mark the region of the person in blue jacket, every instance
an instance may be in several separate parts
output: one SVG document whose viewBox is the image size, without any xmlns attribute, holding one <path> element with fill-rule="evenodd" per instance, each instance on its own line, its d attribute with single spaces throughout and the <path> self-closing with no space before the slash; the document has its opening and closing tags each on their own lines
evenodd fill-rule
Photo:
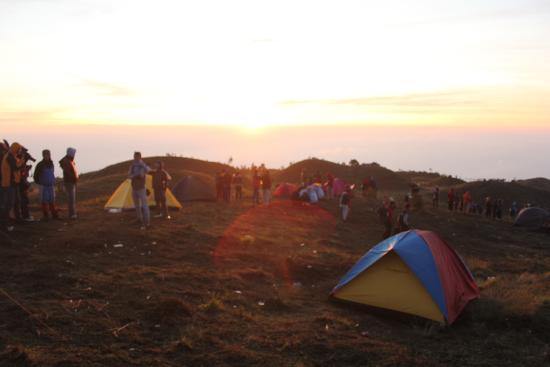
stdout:
<svg viewBox="0 0 550 367">
<path fill-rule="evenodd" d="M 49 150 L 43 150 L 42 155 L 43 158 L 37 165 L 34 172 L 34 182 L 40 186 L 40 197 L 43 216 L 43 220 L 48 220 L 50 213 L 53 219 L 58 219 L 58 214 L 55 203 L 55 191 L 56 181 L 54 169 L 54 164 L 51 158 L 51 154 Z"/>
</svg>

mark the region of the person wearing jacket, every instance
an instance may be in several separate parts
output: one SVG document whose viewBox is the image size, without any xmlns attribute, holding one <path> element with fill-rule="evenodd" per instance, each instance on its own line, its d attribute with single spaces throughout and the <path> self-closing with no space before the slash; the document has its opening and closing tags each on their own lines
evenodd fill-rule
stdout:
<svg viewBox="0 0 550 367">
<path fill-rule="evenodd" d="M 150 227 L 150 211 L 148 205 L 148 198 L 146 186 L 146 176 L 151 170 L 142 159 L 141 152 L 134 152 L 134 159 L 130 167 L 128 175 L 131 181 L 132 192 L 132 196 L 137 215 L 138 220 L 142 225 L 141 229 L 146 229 Z"/>
<path fill-rule="evenodd" d="M 243 180 L 241 175 L 239 171 L 237 171 L 233 176 L 232 182 L 233 182 L 235 189 L 235 197 L 236 201 L 238 201 L 242 200 L 242 188 Z"/>
<path fill-rule="evenodd" d="M 259 194 L 261 183 L 261 179 L 256 168 L 254 168 L 252 174 L 252 182 L 253 194 L 252 198 L 253 202 L 253 205 L 259 205 L 260 199 L 260 192 Z"/>
<path fill-rule="evenodd" d="M 34 182 L 40 186 L 40 197 L 43 216 L 43 220 L 48 220 L 50 212 L 53 219 L 58 219 L 58 215 L 55 203 L 55 189 L 56 181 L 54 169 L 54 164 L 51 158 L 51 154 L 49 150 L 43 150 L 42 154 L 43 160 L 38 163 L 34 172 Z"/>
<path fill-rule="evenodd" d="M 172 218 L 169 215 L 166 203 L 166 191 L 168 187 L 168 183 L 172 178 L 164 168 L 164 165 L 162 161 L 158 161 L 156 165 L 156 170 L 152 173 L 153 179 L 153 187 L 155 200 L 157 209 L 159 212 L 157 217 L 163 217 L 168 220 Z"/>
<path fill-rule="evenodd" d="M 350 186 L 346 186 L 346 187 L 343 193 L 341 194 L 340 199 L 339 205 L 341 209 L 341 217 L 343 222 L 346 222 L 349 214 L 351 203 L 352 195 L 352 191 Z"/>
<path fill-rule="evenodd" d="M 65 191 L 67 195 L 68 203 L 69 219 L 77 219 L 76 204 L 76 189 L 78 178 L 78 174 L 75 161 L 74 160 L 76 152 L 76 148 L 67 148 L 66 156 L 59 161 L 59 163 L 63 173 L 63 179 Z"/>
<path fill-rule="evenodd" d="M 19 193 L 19 189 L 21 170 L 24 164 L 22 153 L 23 147 L 14 141 L 9 148 L 8 152 L 4 154 L 1 164 L 1 185 L 3 194 L 2 205 L 2 212 L 0 216 L 1 225 L 9 231 L 13 231 L 13 224 L 11 223 L 10 214 L 17 200 L 17 196 Z"/>
</svg>

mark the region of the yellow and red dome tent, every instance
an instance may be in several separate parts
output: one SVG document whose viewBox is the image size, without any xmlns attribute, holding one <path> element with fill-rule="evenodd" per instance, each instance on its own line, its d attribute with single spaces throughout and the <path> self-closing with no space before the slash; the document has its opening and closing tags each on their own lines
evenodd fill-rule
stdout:
<svg viewBox="0 0 550 367">
<path fill-rule="evenodd" d="M 104 207 L 107 210 L 128 210 L 135 209 L 132 197 L 131 179 L 127 179 L 121 183 L 108 200 Z M 155 205 L 154 194 L 152 184 L 152 176 L 146 174 L 146 188 L 148 191 L 148 203 L 151 207 Z M 171 208 L 181 209 L 182 207 L 178 200 L 177 200 L 169 188 L 166 192 L 166 205 Z"/>
</svg>

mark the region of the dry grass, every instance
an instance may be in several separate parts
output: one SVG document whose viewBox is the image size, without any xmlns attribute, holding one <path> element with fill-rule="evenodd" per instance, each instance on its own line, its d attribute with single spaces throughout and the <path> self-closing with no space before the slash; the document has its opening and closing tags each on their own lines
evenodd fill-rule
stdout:
<svg viewBox="0 0 550 367">
<path fill-rule="evenodd" d="M 550 329 L 549 285 L 550 251 L 547 234 L 517 232 L 508 224 L 428 209 L 412 213 L 412 226 L 439 231 L 463 256 L 482 287 L 482 298 L 471 305 L 453 327 L 438 328 L 423 320 L 374 309 L 329 302 L 326 296 L 348 268 L 381 237 L 382 230 L 375 212 L 359 199 L 354 200 L 349 224 L 339 222 L 336 202 L 315 206 L 278 202 L 270 207 L 252 207 L 249 201 L 228 204 L 194 203 L 186 206 L 169 221 L 155 220 L 152 231 L 142 232 L 133 224 L 134 214 L 109 215 L 101 210 L 106 193 L 99 190 L 82 204 L 80 221 L 39 223 L 20 228 L 13 236 L 14 243 L 0 246 L 3 265 L 0 269 L 0 285 L 29 308 L 35 315 L 64 337 L 49 334 L 33 319 L 5 299 L 0 299 L 0 366 L 117 366 L 126 365 L 163 366 L 233 366 L 358 366 L 522 365 L 541 366 L 547 364 Z"/>
</svg>

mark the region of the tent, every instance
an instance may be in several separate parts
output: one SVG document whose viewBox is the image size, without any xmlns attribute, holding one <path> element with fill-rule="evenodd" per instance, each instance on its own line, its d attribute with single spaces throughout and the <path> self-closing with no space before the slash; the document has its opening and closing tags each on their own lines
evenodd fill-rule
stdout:
<svg viewBox="0 0 550 367">
<path fill-rule="evenodd" d="M 123 182 L 122 182 L 109 199 L 104 208 L 108 210 L 118 210 L 135 209 L 132 197 L 131 179 L 127 179 Z M 146 188 L 149 192 L 148 199 L 148 203 L 151 207 L 155 205 L 154 196 L 152 185 L 152 176 L 146 174 Z M 181 209 L 181 205 L 168 188 L 166 193 L 167 207 Z"/>
<path fill-rule="evenodd" d="M 359 260 L 330 293 L 333 298 L 411 314 L 440 322 L 453 323 L 469 301 L 479 297 L 479 290 L 469 270 L 455 251 L 435 233 L 428 231 L 412 230 L 397 234 L 376 245 Z"/>
<path fill-rule="evenodd" d="M 290 197 L 298 190 L 298 186 L 290 183 L 281 183 L 281 184 L 277 186 L 273 194 L 275 198 L 276 197 L 282 198 L 286 197 Z"/>
<path fill-rule="evenodd" d="M 210 180 L 196 176 L 190 176 L 183 177 L 173 188 L 173 192 L 175 196 L 180 202 L 195 201 L 215 201 L 217 198 L 214 183 Z"/>
<path fill-rule="evenodd" d="M 540 229 L 550 222 L 550 212 L 538 207 L 528 207 L 530 208 L 525 208 L 520 211 L 517 216 L 514 223 L 515 226 L 519 226 L 534 230 Z"/>
</svg>

